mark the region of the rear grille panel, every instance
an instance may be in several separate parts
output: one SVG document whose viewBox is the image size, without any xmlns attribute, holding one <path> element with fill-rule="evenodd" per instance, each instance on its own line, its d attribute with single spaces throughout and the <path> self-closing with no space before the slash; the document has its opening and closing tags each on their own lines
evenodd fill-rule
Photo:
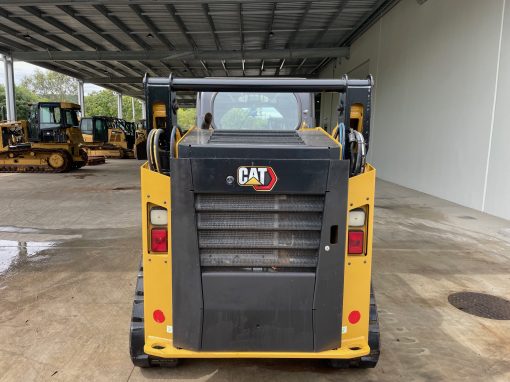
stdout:
<svg viewBox="0 0 510 382">
<path fill-rule="evenodd" d="M 195 207 L 197 211 L 245 211 L 260 212 L 264 211 L 311 212 L 318 212 L 322 213 L 324 205 L 324 197 L 315 195 L 287 195 L 265 194 L 258 195 L 216 194 L 196 194 Z"/>
<path fill-rule="evenodd" d="M 317 265 L 322 225 L 322 216 L 324 205 L 324 195 L 273 195 L 213 194 L 196 194 L 195 200 L 201 267 L 233 267 L 274 268 L 280 267 L 305 268 L 315 268 Z"/>
</svg>

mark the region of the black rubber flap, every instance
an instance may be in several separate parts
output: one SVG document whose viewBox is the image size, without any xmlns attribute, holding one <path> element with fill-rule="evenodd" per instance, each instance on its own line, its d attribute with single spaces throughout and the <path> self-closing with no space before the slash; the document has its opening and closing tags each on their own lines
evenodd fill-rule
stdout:
<svg viewBox="0 0 510 382">
<path fill-rule="evenodd" d="M 334 349 L 340 347 L 343 298 L 344 274 L 345 236 L 347 209 L 349 161 L 331 161 L 328 178 L 328 189 L 325 200 L 321 240 L 316 277 L 314 305 L 314 333 L 315 351 L 322 351 Z M 335 242 L 331 242 L 331 226 L 338 226 L 338 238 Z"/>
<path fill-rule="evenodd" d="M 274 272 L 207 272 L 202 274 L 204 306 L 204 314 L 202 338 L 202 350 L 211 351 L 313 351 L 313 332 L 312 311 L 315 276 L 313 272 Z"/>
<path fill-rule="evenodd" d="M 199 254 L 195 213 L 194 206 L 194 196 L 191 179 L 191 165 L 189 160 L 175 159 L 171 161 L 171 207 L 172 224 L 171 228 L 172 236 L 172 265 L 173 273 L 167 277 L 172 277 L 173 329 L 174 346 L 191 350 L 200 350 L 200 345 L 202 322 L 202 291 Z"/>
</svg>

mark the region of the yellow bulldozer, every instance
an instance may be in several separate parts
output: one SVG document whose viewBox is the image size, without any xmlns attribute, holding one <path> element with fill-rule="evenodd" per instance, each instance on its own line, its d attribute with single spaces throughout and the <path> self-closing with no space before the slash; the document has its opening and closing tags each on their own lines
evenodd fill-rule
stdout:
<svg viewBox="0 0 510 382">
<path fill-rule="evenodd" d="M 105 116 L 93 116 L 80 119 L 80 128 L 85 142 L 82 147 L 84 148 L 89 156 L 103 156 L 107 158 L 116 158 L 120 159 L 129 158 L 134 158 L 133 150 L 133 146 L 135 139 L 135 127 L 123 120 L 117 118 Z"/>
<path fill-rule="evenodd" d="M 97 164 L 97 160 L 91 163 L 85 150 L 81 148 L 83 138 L 78 126 L 78 113 L 81 107 L 76 104 L 65 102 L 40 102 L 30 106 L 29 120 L 0 123 L 1 138 L 0 155 L 0 172 L 65 172 L 75 168 L 80 168 L 87 164 Z"/>
<path fill-rule="evenodd" d="M 371 279 L 375 184 L 375 169 L 365 161 L 369 143 L 372 79 L 320 79 L 170 78 L 144 78 L 147 118 L 147 162 L 141 167 L 142 223 L 142 265 L 138 272 L 131 325 L 130 350 L 133 363 L 139 367 L 176 366 L 179 360 L 189 358 L 291 358 L 328 360 L 333 367 L 375 367 L 379 357 L 379 326 Z M 339 122 L 334 137 L 313 123 L 314 92 L 339 92 Z M 173 105 L 178 91 L 198 92 L 196 126 L 179 138 Z"/>
</svg>

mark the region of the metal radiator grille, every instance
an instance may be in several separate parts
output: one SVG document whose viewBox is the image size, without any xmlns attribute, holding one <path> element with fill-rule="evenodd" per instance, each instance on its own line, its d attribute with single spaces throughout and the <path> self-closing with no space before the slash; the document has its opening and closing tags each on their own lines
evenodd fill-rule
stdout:
<svg viewBox="0 0 510 382">
<path fill-rule="evenodd" d="M 196 194 L 195 204 L 201 262 L 201 266 L 277 267 L 316 267 L 322 224 L 322 215 L 325 198 L 321 195 L 251 195 L 233 194 L 229 195 L 207 194 Z"/>
</svg>

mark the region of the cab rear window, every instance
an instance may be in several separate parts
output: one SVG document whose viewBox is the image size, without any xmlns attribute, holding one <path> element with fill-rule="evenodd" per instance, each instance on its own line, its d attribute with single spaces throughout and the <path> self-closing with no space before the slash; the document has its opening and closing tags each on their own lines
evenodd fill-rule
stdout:
<svg viewBox="0 0 510 382">
<path fill-rule="evenodd" d="M 213 123 L 216 129 L 235 130 L 293 130 L 299 128 L 300 116 L 300 109 L 299 104 L 295 95 L 291 93 L 266 93 L 218 92 L 214 98 L 213 103 Z"/>
</svg>

